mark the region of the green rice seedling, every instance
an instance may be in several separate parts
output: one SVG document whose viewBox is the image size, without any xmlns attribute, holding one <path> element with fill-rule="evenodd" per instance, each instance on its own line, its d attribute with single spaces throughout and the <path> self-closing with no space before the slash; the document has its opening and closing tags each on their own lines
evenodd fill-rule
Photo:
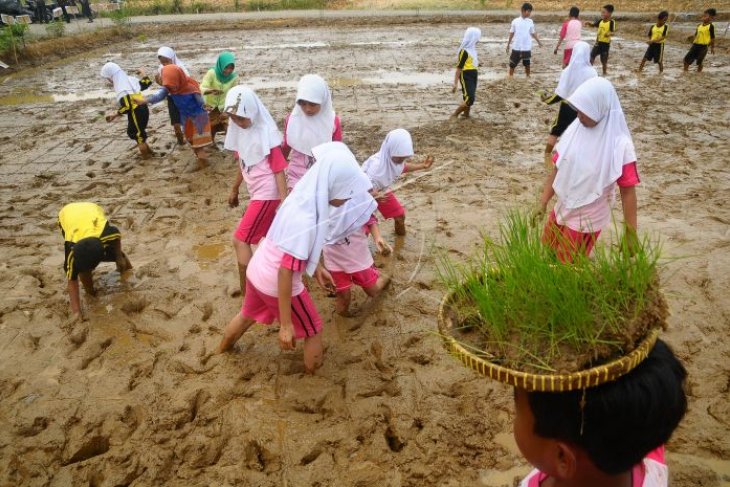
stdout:
<svg viewBox="0 0 730 487">
<path fill-rule="evenodd" d="M 591 258 L 577 252 L 572 263 L 564 264 L 556 256 L 552 248 L 542 242 L 542 230 L 534 225 L 526 213 L 512 212 L 500 227 L 500 238 L 496 241 L 483 234 L 481 250 L 465 262 L 456 262 L 442 253 L 437 264 L 440 278 L 452 296 L 450 310 L 462 329 L 480 332 L 479 344 L 497 362 L 510 367 L 537 373 L 548 371 L 572 372 L 603 363 L 623 355 L 634 348 L 652 328 L 663 325 L 666 314 L 666 306 L 658 288 L 657 268 L 660 252 L 659 246 L 645 237 L 641 239 L 634 237 L 597 246 Z"/>
</svg>

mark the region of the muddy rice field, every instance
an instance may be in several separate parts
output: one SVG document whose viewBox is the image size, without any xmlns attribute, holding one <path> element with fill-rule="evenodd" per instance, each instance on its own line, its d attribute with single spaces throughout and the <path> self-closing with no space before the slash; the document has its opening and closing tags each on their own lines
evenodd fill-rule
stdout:
<svg viewBox="0 0 730 487">
<path fill-rule="evenodd" d="M 542 153 L 554 108 L 543 105 L 534 92 L 555 89 L 561 60 L 552 54 L 559 24 L 537 24 L 548 47 L 533 49 L 533 76 L 507 79 L 506 24 L 482 24 L 480 82 L 472 120 L 448 120 L 460 97 L 450 91 L 456 52 L 465 24 L 355 25 L 335 21 L 327 27 L 192 32 L 188 25 L 175 35 L 149 36 L 0 78 L 0 485 L 178 486 L 510 486 L 530 470 L 512 440 L 512 390 L 474 375 L 446 353 L 436 332 L 436 310 L 443 293 L 434 264 L 439 253 L 463 259 L 478 247 L 480 231 L 496 236 L 500 218 L 510 209 L 533 205 L 543 180 Z M 172 45 L 199 80 L 223 49 L 235 51 L 241 82 L 253 87 L 279 121 L 293 105 L 297 79 L 306 73 L 319 73 L 330 82 L 346 140 L 360 161 L 377 150 L 387 131 L 400 126 L 412 131 L 417 155 L 435 155 L 433 171 L 405 176 L 396 191 L 408 210 L 408 236 L 396 240 L 390 221 L 381 226 L 396 252 L 376 264 L 395 279 L 386 294 L 371 302 L 357 289 L 354 318 L 335 317 L 333 301 L 317 290 L 313 295 L 325 322 L 326 362 L 315 376 L 304 376 L 301 352 L 280 352 L 274 327 L 255 326 L 229 355 L 211 356 L 225 325 L 241 306 L 231 237 L 243 210 L 227 207 L 227 197 L 238 169 L 230 154 L 215 149 L 208 168 L 198 172 L 190 148 L 176 146 L 164 104 L 152 109 L 149 140 L 158 157 L 142 161 L 125 133 L 126 122 L 105 123 L 103 113 L 115 106 L 98 73 L 108 59 L 131 71 L 139 67 L 153 72 L 159 45 Z M 689 369 L 690 411 L 667 447 L 672 486 L 730 486 L 730 165 L 730 56 L 720 48 L 701 75 L 680 73 L 686 43 L 668 44 L 663 77 L 649 64 L 643 75 L 634 73 L 646 44 L 618 35 L 611 50 L 609 79 L 616 84 L 639 153 L 639 228 L 663 241 L 662 283 L 672 312 L 665 337 Z M 107 263 L 95 270 L 99 297 L 83 297 L 87 321 L 70 324 L 57 213 L 65 203 L 81 200 L 97 201 L 120 230 L 134 271 L 122 277 Z"/>
</svg>

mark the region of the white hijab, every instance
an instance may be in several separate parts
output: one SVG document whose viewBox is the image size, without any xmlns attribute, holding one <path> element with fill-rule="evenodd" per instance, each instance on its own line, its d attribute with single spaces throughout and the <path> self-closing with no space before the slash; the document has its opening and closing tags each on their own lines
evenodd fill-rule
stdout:
<svg viewBox="0 0 730 487">
<path fill-rule="evenodd" d="M 476 47 L 479 40 L 481 36 L 481 29 L 474 27 L 469 27 L 465 32 L 463 39 L 459 48 L 459 52 L 464 49 L 468 53 L 472 60 L 474 67 L 478 67 L 478 56 Z"/>
<path fill-rule="evenodd" d="M 392 160 L 393 157 L 410 157 L 414 155 L 412 139 L 410 134 L 406 129 L 399 128 L 388 133 L 381 147 L 379 152 L 374 154 L 364 162 L 362 169 L 368 176 L 377 190 L 382 190 L 388 187 L 402 174 L 404 167 L 404 163 L 400 164 L 395 164 Z"/>
<path fill-rule="evenodd" d="M 300 180 L 278 210 L 267 236 L 279 249 L 296 258 L 307 262 L 306 272 L 311 276 L 316 269 L 320 259 L 322 249 L 326 241 L 336 241 L 348 235 L 339 232 L 351 232 L 351 228 L 357 228 L 356 223 L 364 218 L 365 206 L 354 205 L 350 212 L 341 215 L 333 229 L 330 224 L 331 207 L 329 201 L 333 199 L 351 199 L 357 202 L 367 201 L 363 197 L 373 186 L 361 170 L 352 152 L 342 142 L 328 142 L 312 149 L 317 161 Z"/>
<path fill-rule="evenodd" d="M 594 128 L 587 128 L 577 119 L 566 129 L 556 148 L 559 155 L 556 164 L 558 170 L 553 186 L 556 193 L 567 209 L 574 209 L 587 205 L 595 201 L 621 176 L 624 164 L 636 161 L 635 148 L 615 88 L 607 79 L 597 77 L 583 83 L 568 100 L 573 107 L 598 123 Z"/>
<path fill-rule="evenodd" d="M 158 49 L 157 54 L 158 58 L 160 56 L 170 59 L 172 63 L 180 67 L 184 71 L 186 75 L 190 75 L 186 65 L 177 57 L 175 52 L 171 47 L 163 46 Z M 158 71 L 161 71 L 163 65 L 159 65 Z"/>
<path fill-rule="evenodd" d="M 562 71 L 556 91 L 556 94 L 560 96 L 564 100 L 569 98 L 579 86 L 589 79 L 594 78 L 598 76 L 597 72 L 590 62 L 590 47 L 586 42 L 580 41 L 574 45 L 570 61 L 567 67 Z"/>
<path fill-rule="evenodd" d="M 138 78 L 128 76 L 120 66 L 112 62 L 108 62 L 101 68 L 101 77 L 112 81 L 117 100 L 121 99 L 127 95 L 131 95 L 141 92 L 141 87 Z"/>
<path fill-rule="evenodd" d="M 325 80 L 317 75 L 310 74 L 302 77 L 299 82 L 296 101 L 303 100 L 321 105 L 320 112 L 312 116 L 307 116 L 296 102 L 289 118 L 286 130 L 287 144 L 297 151 L 308 156 L 312 156 L 312 148 L 321 144 L 332 141 L 335 121 L 335 112 L 333 108 L 330 90 Z"/>
<path fill-rule="evenodd" d="M 248 118 L 252 121 L 252 125 L 247 129 L 243 129 L 233 122 L 229 123 L 224 143 L 224 148 L 238 153 L 240 159 L 246 168 L 256 165 L 271 153 L 271 149 L 281 145 L 282 137 L 274 120 L 259 98 L 251 89 L 244 86 L 239 85 L 230 89 L 226 95 L 225 102 L 225 112 Z"/>
</svg>

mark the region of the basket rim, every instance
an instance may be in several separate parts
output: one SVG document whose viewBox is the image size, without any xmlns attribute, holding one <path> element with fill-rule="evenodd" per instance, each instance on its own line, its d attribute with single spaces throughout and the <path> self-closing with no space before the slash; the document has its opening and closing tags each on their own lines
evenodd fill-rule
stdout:
<svg viewBox="0 0 730 487">
<path fill-rule="evenodd" d="M 437 318 L 438 328 L 446 349 L 466 366 L 483 376 L 511 386 L 523 389 L 529 392 L 566 392 L 594 387 L 613 381 L 628 373 L 645 360 L 655 344 L 661 329 L 657 328 L 650 330 L 646 337 L 630 352 L 607 363 L 579 371 L 570 373 L 537 374 L 507 367 L 497 364 L 478 356 L 460 344 L 449 332 L 447 325 L 446 311 L 456 291 L 451 290 L 443 297 L 439 305 Z"/>
</svg>

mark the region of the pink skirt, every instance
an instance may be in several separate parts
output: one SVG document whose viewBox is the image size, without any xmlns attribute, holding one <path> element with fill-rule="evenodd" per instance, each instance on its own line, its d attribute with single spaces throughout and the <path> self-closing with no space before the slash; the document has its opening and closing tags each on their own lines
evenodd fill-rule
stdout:
<svg viewBox="0 0 730 487">
<path fill-rule="evenodd" d="M 572 262 L 575 256 L 580 253 L 589 256 L 601 231 L 586 233 L 575 231 L 564 225 L 557 224 L 555 212 L 553 209 L 544 228 L 542 239 L 544 243 L 554 249 L 559 260 L 564 263 Z"/>
<path fill-rule="evenodd" d="M 234 238 L 242 242 L 252 245 L 257 244 L 267 233 L 274 219 L 280 200 L 258 200 L 250 201 L 234 233 Z"/>
<path fill-rule="evenodd" d="M 378 210 L 385 219 L 400 217 L 405 215 L 405 208 L 401 204 L 392 191 L 387 191 L 385 195 L 378 201 L 377 200 Z"/>
<path fill-rule="evenodd" d="M 299 294 L 291 298 L 291 315 L 295 338 L 302 339 L 314 336 L 320 333 L 322 329 L 322 320 L 310 295 L 306 289 Z M 266 294 L 258 290 L 248 279 L 246 285 L 246 291 L 241 312 L 244 317 L 253 319 L 258 323 L 269 325 L 275 321 L 279 321 L 279 313 L 278 298 Z"/>
<path fill-rule="evenodd" d="M 341 271 L 330 271 L 331 274 L 335 283 L 337 293 L 349 290 L 353 284 L 357 285 L 363 288 L 369 288 L 375 285 L 379 277 L 379 271 L 373 266 L 368 268 L 354 273 L 349 273 Z"/>
</svg>

